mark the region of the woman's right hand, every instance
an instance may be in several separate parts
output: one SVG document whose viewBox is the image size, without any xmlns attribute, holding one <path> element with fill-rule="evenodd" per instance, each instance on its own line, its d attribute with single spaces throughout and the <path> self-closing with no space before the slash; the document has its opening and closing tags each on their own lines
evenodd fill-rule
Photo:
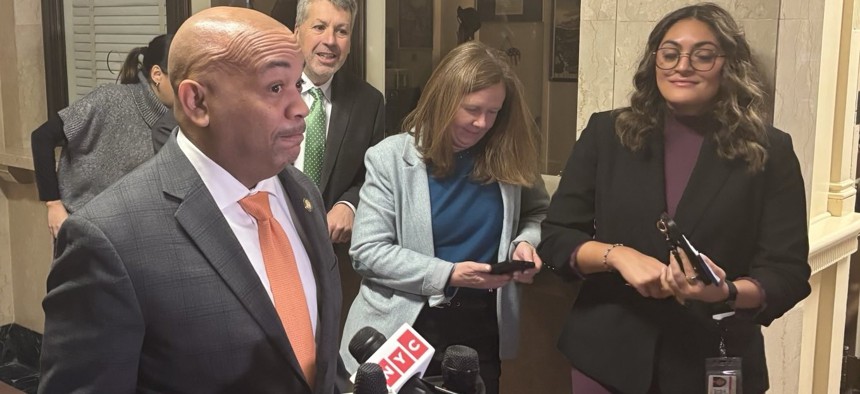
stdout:
<svg viewBox="0 0 860 394">
<path fill-rule="evenodd" d="M 613 249 L 607 257 L 607 263 L 614 269 L 619 272 L 628 284 L 634 288 L 644 297 L 656 298 L 660 299 L 674 295 L 672 291 L 662 279 L 662 275 L 666 266 L 658 260 L 650 256 L 644 254 L 632 248 L 624 246 L 620 246 Z"/>
<path fill-rule="evenodd" d="M 53 201 L 47 201 L 46 204 L 48 211 L 48 223 L 49 229 L 54 239 L 56 239 L 59 230 L 63 222 L 68 218 L 69 214 L 60 200 L 55 200 Z"/>
<path fill-rule="evenodd" d="M 491 264 L 480 263 L 471 261 L 465 261 L 454 264 L 454 270 L 450 279 L 449 285 L 455 287 L 464 287 L 482 289 L 494 289 L 499 288 L 505 285 L 512 279 L 512 275 L 508 274 L 502 274 L 498 275 L 490 274 Z"/>
</svg>

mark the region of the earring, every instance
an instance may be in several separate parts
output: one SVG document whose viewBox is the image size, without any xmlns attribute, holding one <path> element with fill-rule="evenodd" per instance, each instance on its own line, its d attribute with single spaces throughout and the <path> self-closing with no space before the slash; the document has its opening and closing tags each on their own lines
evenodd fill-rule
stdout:
<svg viewBox="0 0 860 394">
<path fill-rule="evenodd" d="M 155 82 L 156 89 L 157 88 L 159 88 L 160 82 Z"/>
</svg>

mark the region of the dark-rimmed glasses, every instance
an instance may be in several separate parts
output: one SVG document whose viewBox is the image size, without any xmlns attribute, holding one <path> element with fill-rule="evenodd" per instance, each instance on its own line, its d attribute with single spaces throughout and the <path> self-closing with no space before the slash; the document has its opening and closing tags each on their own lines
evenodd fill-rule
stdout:
<svg viewBox="0 0 860 394">
<path fill-rule="evenodd" d="M 726 56 L 711 49 L 697 49 L 690 52 L 682 52 L 676 48 L 661 48 L 652 53 L 655 57 L 656 63 L 656 67 L 663 70 L 672 70 L 679 64 L 681 57 L 687 56 L 691 67 L 695 70 L 705 72 L 713 69 L 717 58 Z"/>
</svg>

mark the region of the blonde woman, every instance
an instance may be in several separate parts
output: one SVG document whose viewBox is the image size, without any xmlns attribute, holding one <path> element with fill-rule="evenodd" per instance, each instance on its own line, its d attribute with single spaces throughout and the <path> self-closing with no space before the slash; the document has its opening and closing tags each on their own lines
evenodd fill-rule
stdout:
<svg viewBox="0 0 860 394">
<path fill-rule="evenodd" d="M 544 218 L 549 199 L 538 172 L 538 130 L 524 101 L 521 84 L 502 52 L 470 41 L 449 52 L 430 77 L 416 109 L 403 120 L 405 133 L 386 138 L 366 154 L 367 179 L 360 193 L 362 204 L 358 207 L 351 249 L 354 267 L 364 280 L 348 315 L 340 352 L 349 370 L 356 371 L 357 363 L 346 349 L 350 339 L 363 326 L 372 326 L 388 337 L 403 323 L 411 324 L 437 350 L 427 374 L 438 375 L 441 358 L 449 345 L 459 344 L 474 348 L 479 353 L 481 374 L 489 394 L 498 392 L 501 359 L 515 356 L 519 339 L 518 284 L 529 283 L 542 266 L 535 249 L 540 238 L 540 221 Z M 513 259 L 534 262 L 536 267 L 508 274 L 490 274 L 491 264 Z"/>
</svg>

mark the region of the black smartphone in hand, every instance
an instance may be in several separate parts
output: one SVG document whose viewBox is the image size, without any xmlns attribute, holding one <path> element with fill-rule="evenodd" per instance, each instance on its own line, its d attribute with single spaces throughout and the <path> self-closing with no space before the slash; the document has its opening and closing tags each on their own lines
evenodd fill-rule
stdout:
<svg viewBox="0 0 860 394">
<path fill-rule="evenodd" d="M 721 286 L 721 280 L 706 262 L 702 256 L 693 246 L 686 237 L 680 230 L 675 222 L 665 213 L 663 213 L 657 223 L 657 227 L 666 237 L 667 244 L 683 271 L 683 266 L 680 259 L 675 250 L 676 247 L 681 248 L 687 256 L 694 270 L 696 275 L 705 285 L 712 285 Z"/>
<path fill-rule="evenodd" d="M 512 260 L 508 261 L 491 264 L 491 269 L 490 273 L 495 275 L 506 274 L 512 273 L 516 271 L 523 271 L 527 269 L 535 268 L 535 264 L 534 262 L 518 260 Z"/>
</svg>

